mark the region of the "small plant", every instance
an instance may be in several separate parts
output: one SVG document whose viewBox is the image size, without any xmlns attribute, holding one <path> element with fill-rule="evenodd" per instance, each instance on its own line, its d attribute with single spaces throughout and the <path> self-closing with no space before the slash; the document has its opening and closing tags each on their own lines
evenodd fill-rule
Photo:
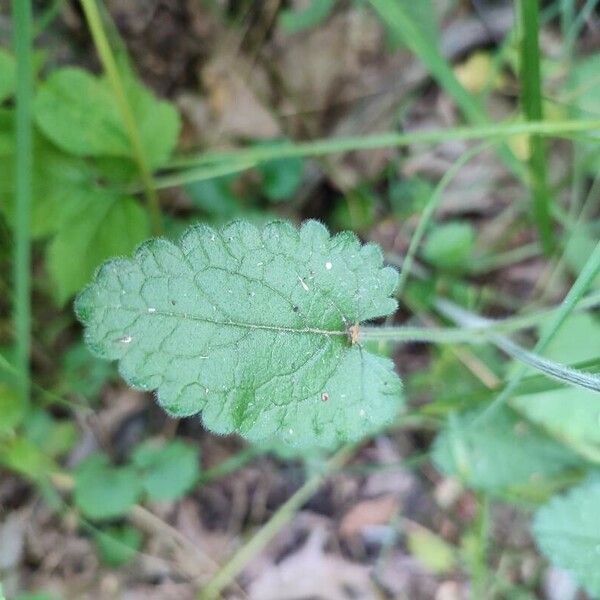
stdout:
<svg viewBox="0 0 600 600">
<path fill-rule="evenodd" d="M 238 220 L 219 230 L 200 224 L 189 229 L 177 244 L 160 238 L 143 243 L 132 258 L 111 260 L 99 268 L 92 283 L 80 293 L 75 304 L 77 316 L 84 325 L 87 345 L 99 357 L 119 361 L 120 374 L 136 389 L 157 391 L 158 402 L 170 415 L 180 417 L 202 413 L 203 424 L 216 433 L 236 432 L 255 442 L 275 442 L 300 447 L 332 447 L 360 440 L 391 423 L 403 407 L 402 386 L 390 360 L 374 354 L 363 346 L 363 336 L 399 341 L 420 333 L 400 328 L 364 328 L 364 322 L 391 314 L 397 306 L 393 295 L 399 279 L 396 270 L 383 266 L 382 252 L 373 244 L 362 246 L 352 233 L 331 236 L 319 222 L 307 221 L 299 230 L 284 222 L 273 222 L 261 228 Z M 584 437 L 563 427 L 578 422 L 567 418 L 557 436 L 572 440 L 565 446 L 542 430 L 560 427 L 547 410 L 536 416 L 536 396 L 524 392 L 489 413 L 489 409 L 452 418 L 435 443 L 434 460 L 441 470 L 460 477 L 476 489 L 496 494 L 539 500 L 549 497 L 553 477 L 587 472 Z M 146 466 L 156 470 L 154 450 L 137 449 L 132 466 L 114 469 L 101 457 L 93 457 L 81 467 L 76 503 L 90 516 L 106 519 L 121 514 L 141 497 L 143 483 L 150 495 L 158 476 L 136 478 L 132 469 Z M 599 584 L 580 563 L 575 546 L 569 540 L 590 524 L 567 525 L 576 512 L 588 519 L 589 510 L 583 506 L 598 490 L 594 479 L 564 501 L 556 499 L 538 512 L 534 532 L 542 549 L 561 565 L 572 569 L 592 591 Z M 529 353 L 493 332 L 488 339 L 518 359 L 558 379 L 598 390 L 598 379 Z M 570 393 L 583 411 L 596 410 L 595 392 L 571 388 L 541 392 L 547 398 Z M 470 327 L 494 327 L 493 323 L 471 316 Z M 543 487 L 531 490 L 532 477 Z M 525 425 L 519 413 L 525 413 L 531 422 Z M 464 342 L 471 336 L 468 328 L 462 332 Z M 565 530 L 556 530 L 556 523 L 565 523 Z M 106 490 L 110 494 L 97 505 Z"/>
<path fill-rule="evenodd" d="M 14 334 L 15 348 L 0 347 L 0 465 L 35 485 L 52 510 L 76 516 L 105 564 L 116 569 L 139 554 L 158 521 L 159 534 L 173 535 L 159 516 L 199 486 L 216 481 L 261 454 L 304 464 L 305 482 L 217 573 L 199 597 L 215 598 L 329 475 L 353 456 L 355 444 L 406 422 L 436 430 L 432 445 L 423 449 L 439 472 L 471 489 L 477 515 L 454 536 L 409 526 L 401 544 L 433 574 L 466 569 L 475 598 L 504 592 L 503 558 L 488 550 L 490 497 L 532 510 L 531 533 L 540 550 L 595 597 L 600 597 L 600 475 L 599 377 L 600 323 L 593 311 L 600 303 L 600 248 L 596 212 L 598 159 L 598 54 L 580 60 L 571 52 L 593 2 L 578 16 L 569 2 L 560 3 L 565 57 L 543 57 L 539 47 L 540 14 L 536 2 L 518 2 L 515 29 L 490 56 L 475 85 L 445 52 L 436 2 L 310 0 L 304 8 L 285 5 L 269 16 L 269 36 L 261 34 L 253 65 L 263 61 L 270 43 L 325 25 L 336 37 L 348 5 L 381 20 L 387 48 L 402 46 L 417 56 L 433 96 L 432 80 L 463 122 L 450 129 L 413 128 L 411 102 L 422 97 L 411 87 L 388 132 L 342 138 L 341 120 L 326 140 L 313 138 L 311 98 L 300 94 L 293 122 L 267 134 L 222 140 L 241 148 L 224 151 L 185 128 L 186 149 L 200 145 L 208 151 L 176 154 L 182 121 L 174 103 L 157 98 L 140 82 L 102 2 L 80 2 L 103 71 L 98 75 L 76 67 L 52 67 L 52 52 L 33 53 L 31 2 L 14 0 L 15 53 L 0 49 L 0 239 L 0 262 L 14 252 L 13 290 L 2 284 L 2 306 L 15 302 L 14 328 L 1 320 L 3 338 Z M 141 442 L 113 455 L 99 449 L 126 438 L 120 430 L 100 436 L 96 449 L 79 439 L 81 418 L 112 405 L 116 367 L 101 359 L 116 361 L 121 375 L 135 389 L 155 392 L 158 403 L 172 417 L 198 416 L 211 432 L 242 434 L 251 444 L 202 472 L 199 447 L 145 423 Z M 522 202 L 499 192 L 511 209 L 472 211 L 471 195 L 443 213 L 438 211 L 455 176 L 476 156 L 491 167 L 483 149 L 497 155 L 517 183 Z M 337 162 L 321 164 L 328 180 L 321 186 L 316 169 L 305 169 L 308 158 L 391 147 L 408 149 L 366 180 L 336 176 Z M 434 185 L 412 161 L 423 144 L 450 142 L 450 149 L 467 140 L 483 142 L 465 150 Z M 532 258 L 555 271 L 535 283 L 530 306 L 492 273 Z M 279 119 L 296 103 L 274 64 L 256 99 Z M 408 366 L 402 383 L 390 357 L 393 343 L 432 342 L 425 369 Z M 298 227 L 275 219 L 316 215 L 335 230 L 353 229 L 369 240 L 382 224 L 395 236 L 388 253 L 348 232 L 333 234 L 313 219 Z M 490 92 L 506 77 L 511 84 L 502 106 L 520 89 L 519 103 L 498 123 Z M 573 164 L 553 173 L 558 157 L 547 138 L 554 135 L 573 139 Z M 216 76 L 214 99 L 207 80 L 201 95 L 210 113 L 228 99 L 227 81 Z M 87 346 L 74 339 L 73 315 L 64 309 L 79 291 L 74 310 L 84 327 Z M 245 10 L 212 2 L 214 13 L 233 23 Z M 577 277 L 560 306 L 546 312 L 538 308 L 566 289 L 570 276 Z M 473 313 L 523 309 L 523 313 L 496 322 Z M 520 330 L 538 340 L 531 352 L 516 343 Z M 343 95 L 332 116 L 360 103 Z M 34 29 L 56 16 L 61 3 L 54 2 Z M 399 298 L 407 324 L 392 326 Z M 282 137 L 282 133 L 312 137 L 303 143 Z M 179 187 L 178 193 L 159 198 L 159 189 Z M 367 51 L 355 64 L 375 65 Z M 422 392 L 428 402 L 404 403 Z M 536 575 L 524 584 L 531 590 L 540 584 Z M 36 592 L 15 598 L 51 598 Z M 239 52 L 256 43 L 250 34 Z M 486 179 L 481 194 L 494 193 Z M 413 328 L 412 318 L 428 325 Z"/>
<path fill-rule="evenodd" d="M 346 233 L 332 237 L 321 224 L 308 220 L 299 231 L 280 221 L 259 229 L 245 222 L 235 222 L 219 231 L 205 226 L 192 227 L 177 245 L 161 239 L 142 244 L 133 258 L 110 261 L 100 268 L 93 282 L 76 300 L 76 313 L 86 328 L 86 341 L 93 351 L 104 358 L 120 360 L 120 372 L 132 386 L 146 390 L 156 389 L 159 403 L 173 416 L 188 416 L 201 412 L 207 428 L 219 433 L 237 432 L 256 442 L 276 436 L 292 444 L 333 446 L 345 441 L 358 440 L 390 423 L 402 405 L 401 384 L 390 360 L 373 355 L 358 343 L 361 322 L 393 313 L 397 302 L 391 297 L 397 282 L 396 270 L 384 266 L 381 251 L 374 245 L 361 246 L 354 234 Z"/>
</svg>

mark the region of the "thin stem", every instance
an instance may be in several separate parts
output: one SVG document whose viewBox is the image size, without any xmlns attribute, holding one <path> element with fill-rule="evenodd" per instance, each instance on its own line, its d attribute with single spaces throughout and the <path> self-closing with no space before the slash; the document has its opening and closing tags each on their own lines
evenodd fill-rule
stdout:
<svg viewBox="0 0 600 600">
<path fill-rule="evenodd" d="M 508 338 L 492 331 L 488 331 L 486 339 L 523 365 L 528 365 L 550 377 L 561 382 L 575 385 L 595 391 L 600 391 L 600 378 L 594 374 L 581 371 L 542 357 L 521 347 Z M 451 302 L 444 300 L 437 300 L 436 306 L 441 313 L 466 327 L 473 327 L 484 326 L 490 322 L 480 316 L 469 312 Z"/>
<path fill-rule="evenodd" d="M 586 262 L 579 275 L 567 294 L 563 302 L 556 311 L 550 324 L 533 349 L 533 354 L 541 354 L 554 337 L 566 319 L 575 309 L 581 298 L 591 284 L 593 280 L 600 271 L 600 243 L 599 241 L 594 250 Z M 502 391 L 479 418 L 483 419 L 490 418 L 511 396 L 527 373 L 527 367 L 521 364 Z"/>
<path fill-rule="evenodd" d="M 404 342 L 455 343 L 480 343 L 485 341 L 485 335 L 492 333 L 509 333 L 533 327 L 546 321 L 562 309 L 562 305 L 544 311 L 540 311 L 527 315 L 521 315 L 500 320 L 482 319 L 476 324 L 472 322 L 460 328 L 431 328 L 403 326 L 399 327 L 376 327 L 364 326 L 360 328 L 359 341 L 378 341 Z M 583 310 L 600 306 L 600 292 L 595 292 L 579 302 L 576 310 Z"/>
<path fill-rule="evenodd" d="M 521 34 L 520 55 L 521 65 L 522 105 L 525 118 L 529 121 L 543 121 L 539 39 L 539 0 L 518 0 Z M 550 208 L 550 195 L 547 182 L 546 157 L 545 141 L 540 135 L 531 135 L 529 142 L 530 152 L 529 169 L 533 199 L 533 212 L 542 245 L 546 254 L 550 253 L 554 244 Z"/>
<path fill-rule="evenodd" d="M 35 26 L 35 35 L 40 35 L 54 20 L 58 15 L 62 6 L 66 0 L 53 0 L 52 4 L 42 13 L 37 22 Z"/>
<path fill-rule="evenodd" d="M 14 326 L 16 341 L 16 360 L 21 400 L 26 407 L 30 402 L 30 366 L 29 362 L 30 350 L 31 312 L 31 257 L 30 234 L 32 185 L 31 179 L 33 166 L 32 147 L 32 93 L 33 79 L 32 56 L 32 14 L 30 0 L 13 0 L 12 9 L 14 24 L 14 43 L 17 65 L 16 107 L 15 223 L 14 228 L 15 247 L 14 262 Z"/>
<path fill-rule="evenodd" d="M 240 173 L 256 166 L 256 163 L 251 161 L 238 162 L 201 166 L 194 169 L 189 169 L 155 178 L 153 185 L 156 190 L 175 187 L 195 182 L 203 181 L 229 175 Z M 140 191 L 136 188 L 132 188 L 129 192 L 135 192 Z"/>
<path fill-rule="evenodd" d="M 433 216 L 443 196 L 444 191 L 465 164 L 475 156 L 490 145 L 488 142 L 477 146 L 461 155 L 446 172 L 436 187 L 429 200 L 423 212 L 416 229 L 412 236 L 406 256 L 403 263 L 396 291 L 397 296 L 401 296 L 409 274 L 411 271 L 415 255 L 431 219 Z"/>
<path fill-rule="evenodd" d="M 197 595 L 197 600 L 213 600 L 220 597 L 221 593 L 235 578 L 244 568 L 249 561 L 265 548 L 273 538 L 291 519 L 317 490 L 327 476 L 348 461 L 354 451 L 354 446 L 345 446 L 334 455 L 327 464 L 323 471 L 312 476 L 276 511 L 267 523 L 238 550 Z"/>
<path fill-rule="evenodd" d="M 589 133 L 600 128 L 600 120 L 589 120 L 541 121 L 492 123 L 483 125 L 404 133 L 387 132 L 365 136 L 331 138 L 285 145 L 269 146 L 253 146 L 245 149 L 222 152 L 205 152 L 199 155 L 175 158 L 170 163 L 169 168 L 179 168 L 234 161 L 238 164 L 242 162 L 259 163 L 270 161 L 279 158 L 302 157 L 315 157 L 352 151 L 399 147 L 415 144 L 434 144 L 456 140 L 478 140 L 506 139 L 518 135 L 536 134 L 549 137 L 569 137 L 573 134 L 581 132 Z"/>
<path fill-rule="evenodd" d="M 465 328 L 419 327 L 404 326 L 398 327 L 361 327 L 359 334 L 359 341 L 387 341 L 399 343 L 432 343 L 445 344 L 468 343 L 482 343 L 486 341 L 482 334 L 492 329 L 493 325 L 479 325 Z"/>
<path fill-rule="evenodd" d="M 537 242 L 533 242 L 491 256 L 475 259 L 469 268 L 469 272 L 473 274 L 486 273 L 498 269 L 539 256 L 540 252 L 539 246 Z"/>
<path fill-rule="evenodd" d="M 468 121 L 473 124 L 482 124 L 489 121 L 488 116 L 482 104 L 477 97 L 467 91 L 457 78 L 451 66 L 441 53 L 434 37 L 424 30 L 413 16 L 412 11 L 407 8 L 406 3 L 387 0 L 370 0 L 370 4 L 388 28 L 395 33 L 424 64 L 437 82 L 456 103 Z M 498 150 L 500 157 L 511 171 L 516 175 L 522 178 L 524 174 L 522 166 L 508 146 L 503 145 Z"/>
<path fill-rule="evenodd" d="M 162 231 L 162 221 L 158 196 L 153 182 L 152 173 L 146 158 L 137 122 L 127 96 L 124 85 L 117 64 L 106 35 L 100 14 L 95 0 L 81 0 L 81 4 L 98 53 L 109 82 L 112 88 L 131 146 L 133 156 L 138 166 L 152 223 L 154 233 L 159 235 Z"/>
</svg>

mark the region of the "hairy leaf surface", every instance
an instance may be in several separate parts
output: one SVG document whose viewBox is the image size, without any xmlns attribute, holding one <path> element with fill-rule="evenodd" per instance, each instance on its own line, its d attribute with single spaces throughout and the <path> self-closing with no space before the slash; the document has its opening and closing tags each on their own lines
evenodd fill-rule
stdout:
<svg viewBox="0 0 600 600">
<path fill-rule="evenodd" d="M 474 488 L 491 491 L 500 491 L 533 483 L 540 488 L 543 481 L 575 467 L 580 466 L 582 462 L 578 456 L 524 420 L 511 409 L 502 407 L 492 418 L 481 417 L 481 413 L 473 412 L 460 415 L 449 424 L 436 439 L 433 452 L 433 459 L 436 466 L 446 474 L 461 477 Z"/>
<path fill-rule="evenodd" d="M 598 519 L 598 507 L 600 503 L 600 475 L 596 473 L 580 485 L 572 489 L 566 495 L 554 497 L 537 512 L 533 527 L 534 535 L 539 546 L 544 553 L 554 564 L 573 573 L 578 582 L 584 586 L 592 597 L 597 598 L 600 594 L 600 519 Z"/>
<path fill-rule="evenodd" d="M 296 445 L 329 445 L 360 438 L 392 421 L 401 404 L 401 384 L 390 360 L 369 353 L 351 339 L 350 326 L 394 312 L 397 303 L 390 297 L 397 283 L 397 271 L 382 266 L 382 252 L 374 245 L 361 246 L 354 234 L 346 233 L 331 237 L 321 224 L 309 220 L 299 231 L 287 223 L 275 222 L 259 229 L 245 222 L 235 222 L 218 231 L 200 224 L 188 230 L 177 245 L 161 239 L 143 243 L 132 259 L 115 259 L 102 266 L 91 285 L 82 292 L 76 302 L 76 313 L 86 327 L 86 340 L 92 350 L 106 359 L 118 359 L 121 373 L 130 384 L 144 390 L 156 389 L 159 403 L 173 416 L 189 416 L 201 411 L 205 425 L 217 433 L 237 432 L 255 441 L 276 436 Z"/>
</svg>

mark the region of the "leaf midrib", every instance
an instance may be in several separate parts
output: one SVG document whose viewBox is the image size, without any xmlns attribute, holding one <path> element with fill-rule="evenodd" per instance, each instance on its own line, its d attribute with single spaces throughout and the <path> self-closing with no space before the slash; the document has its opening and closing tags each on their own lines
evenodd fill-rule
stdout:
<svg viewBox="0 0 600 600">
<path fill-rule="evenodd" d="M 307 334 L 330 336 L 334 335 L 339 336 L 350 336 L 346 330 L 331 330 L 314 327 L 294 327 L 262 324 L 250 323 L 249 322 L 229 320 L 223 321 L 200 316 L 161 310 L 157 309 L 153 312 L 140 312 L 136 309 L 120 306 L 114 308 L 121 310 L 139 314 L 139 316 L 144 316 L 149 318 L 158 317 L 168 317 L 200 322 L 218 326 L 243 328 L 253 330 L 273 331 L 282 333 Z"/>
</svg>

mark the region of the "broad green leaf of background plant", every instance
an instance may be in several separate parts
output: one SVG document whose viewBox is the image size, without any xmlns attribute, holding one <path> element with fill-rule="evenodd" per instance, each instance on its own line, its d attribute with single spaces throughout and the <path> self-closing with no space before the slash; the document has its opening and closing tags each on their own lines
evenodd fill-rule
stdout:
<svg viewBox="0 0 600 600">
<path fill-rule="evenodd" d="M 85 161 L 80 158 L 67 155 L 34 131 L 33 147 L 32 200 L 31 234 L 36 238 L 47 236 L 58 230 L 70 213 L 77 209 L 79 203 L 85 200 L 87 191 L 95 182 L 93 172 Z M 15 160 L 14 115 L 13 111 L 0 109 L 0 209 L 6 216 L 9 222 L 12 222 L 14 207 Z"/>
<path fill-rule="evenodd" d="M 0 102 L 2 102 L 14 93 L 16 80 L 16 66 L 14 57 L 4 49 L 0 48 Z"/>
<path fill-rule="evenodd" d="M 62 358 L 62 369 L 61 386 L 71 394 L 79 394 L 89 400 L 95 399 L 100 393 L 104 385 L 116 376 L 116 370 L 113 365 L 101 360 L 90 354 L 84 344 L 80 342 L 72 345 L 65 353 Z"/>
<path fill-rule="evenodd" d="M 431 572 L 437 574 L 442 574 L 450 571 L 455 567 L 457 560 L 457 550 L 450 545 L 440 536 L 425 528 L 413 528 L 407 532 L 407 548 L 410 554 L 417 559 Z"/>
<path fill-rule="evenodd" d="M 570 232 L 566 241 L 564 252 L 564 258 L 565 262 L 575 276 L 581 272 L 587 259 L 593 251 L 597 242 L 593 232 L 589 226 L 591 224 L 587 223 L 574 227 Z M 593 286 L 597 288 L 600 287 L 600 274 L 594 278 Z M 597 148 L 600 150 L 600 143 Z"/>
<path fill-rule="evenodd" d="M 77 468 L 75 472 L 75 488 L 74 495 L 75 503 L 86 517 L 99 520 L 121 517 L 137 502 L 142 493 L 142 485 L 136 472 L 132 467 L 115 467 L 110 464 L 108 459 L 105 455 L 96 454 L 85 459 Z"/>
<path fill-rule="evenodd" d="M 432 47 L 438 47 L 440 39 L 440 33 L 438 23 L 438 15 L 439 5 L 432 0 L 423 0 L 418 2 L 414 2 L 410 0 L 400 0 L 399 4 L 401 4 L 403 9 L 421 31 Z M 412 42 L 404 39 L 401 40 L 410 48 Z M 390 3 L 396 0 L 388 0 Z"/>
<path fill-rule="evenodd" d="M 383 267 L 382 251 L 374 245 L 362 246 L 351 232 L 332 237 L 320 223 L 308 220 L 300 230 L 282 222 L 273 222 L 259 229 L 245 222 L 235 222 L 218 231 L 202 225 L 190 228 L 177 245 L 161 239 L 142 244 L 133 258 L 108 261 L 76 301 L 76 313 L 86 328 L 85 338 L 90 348 L 101 357 L 119 360 L 120 373 L 131 385 L 144 390 L 156 389 L 159 402 L 169 414 L 181 417 L 201 412 L 206 426 L 217 433 L 237 432 L 254 441 L 277 437 L 298 446 L 329 445 L 359 439 L 391 422 L 401 406 L 401 383 L 390 360 L 373 355 L 350 341 L 348 326 L 392 313 L 397 303 L 391 297 L 397 282 L 397 271 Z"/>
<path fill-rule="evenodd" d="M 299 157 L 289 157 L 268 161 L 260 164 L 257 168 L 262 177 L 262 184 L 264 192 L 268 199 L 274 202 L 282 202 L 290 199 L 297 190 L 302 180 L 302 176 L 304 167 L 304 160 Z M 270 142 L 262 145 L 289 145 L 288 141 L 284 140 L 282 141 Z"/>
<path fill-rule="evenodd" d="M 53 417 L 47 412 L 41 409 L 37 409 L 29 413 L 22 427 L 24 437 L 38 448 L 45 456 L 55 458 L 63 455 L 71 449 L 77 441 L 78 435 L 77 428 L 73 421 L 66 419 L 57 419 Z"/>
<path fill-rule="evenodd" d="M 40 480 L 46 478 L 54 467 L 53 463 L 49 456 L 46 454 L 31 441 L 25 437 L 18 436 L 13 438 L 5 446 L 4 444 L 0 456 L 0 463 L 12 470 L 32 480 Z"/>
<path fill-rule="evenodd" d="M 598 393 L 573 387 L 567 387 L 560 389 L 526 395 L 514 399 L 510 404 L 533 422 L 541 426 L 553 436 L 588 459 L 600 463 L 600 403 Z"/>
<path fill-rule="evenodd" d="M 77 208 L 63 224 L 62 228 L 53 238 L 47 249 L 47 266 L 54 285 L 52 290 L 58 303 L 63 304 L 86 283 L 99 265 L 110 256 L 128 254 L 142 241 L 150 236 L 150 225 L 147 213 L 134 199 L 119 196 L 97 189 L 90 189 Z"/>
<path fill-rule="evenodd" d="M 230 220 L 240 209 L 240 204 L 231 188 L 233 177 L 228 175 L 200 181 L 193 182 L 184 187 L 194 205 L 211 216 L 224 218 Z"/>
<path fill-rule="evenodd" d="M 197 449 L 179 440 L 175 440 L 162 446 L 149 442 L 139 445 L 135 450 L 132 457 L 132 463 L 140 473 L 141 478 L 144 489 L 150 499 L 156 501 L 174 500 L 183 496 L 195 485 L 199 476 L 199 455 Z"/>
<path fill-rule="evenodd" d="M 142 534 L 138 529 L 125 525 L 111 527 L 98 531 L 94 536 L 99 555 L 104 563 L 112 567 L 118 568 L 133 559 L 141 547 L 142 541 Z"/>
<path fill-rule="evenodd" d="M 571 490 L 565 496 L 555 496 L 537 512 L 533 526 L 534 535 L 538 545 L 545 555 L 556 565 L 571 572 L 579 583 L 583 585 L 594 599 L 600 595 L 600 520 L 597 515 L 600 504 L 600 477 L 595 475 Z"/>
<path fill-rule="evenodd" d="M 132 146 L 113 93 L 107 81 L 92 75 L 83 70 L 69 67 L 55 71 L 39 89 L 34 102 L 34 115 L 37 124 L 47 137 L 65 151 L 80 156 L 113 156 L 133 158 Z M 125 79 L 127 95 L 136 119 L 146 160 L 150 166 L 156 167 L 164 163 L 175 147 L 179 133 L 180 123 L 178 114 L 174 107 L 167 102 L 158 100 L 145 88 L 128 75 Z"/>
<path fill-rule="evenodd" d="M 511 400 L 511 405 L 533 422 L 538 424 L 555 437 L 590 460 L 600 463 L 600 399 L 597 393 L 576 387 L 565 387 L 557 389 L 521 396 Z M 600 357 L 600 321 L 590 314 L 582 313 L 570 316 L 547 349 L 545 355 L 549 358 L 565 364 L 572 364 Z"/>
<path fill-rule="evenodd" d="M 436 439 L 433 452 L 433 459 L 437 467 L 448 475 L 460 477 L 475 489 L 499 491 L 513 487 L 534 483 L 538 486 L 540 480 L 561 473 L 567 469 L 582 465 L 579 457 L 518 416 L 515 412 L 508 408 L 501 408 L 489 419 L 476 420 L 479 413 L 468 413 L 450 420 L 449 425 Z"/>
<path fill-rule="evenodd" d="M 571 89 L 568 97 L 574 108 L 575 116 L 594 119 L 600 117 L 600 79 L 597 75 L 600 71 L 600 53 L 596 53 L 579 61 L 570 72 L 571 80 Z M 600 163 L 599 144 L 590 142 L 583 145 L 590 151 L 591 159 L 588 163 L 590 174 L 596 177 Z"/>
<path fill-rule="evenodd" d="M 307 30 L 317 26 L 323 22 L 332 12 L 335 5 L 334 0 L 312 0 L 304 10 L 283 9 L 279 15 L 279 24 L 288 34 L 292 34 Z"/>
<path fill-rule="evenodd" d="M 435 226 L 428 235 L 423 250 L 424 257 L 434 266 L 444 269 L 459 269 L 468 267 L 469 261 L 472 257 L 475 240 L 475 232 L 473 226 L 467 222 L 455 221 Z"/>
</svg>

